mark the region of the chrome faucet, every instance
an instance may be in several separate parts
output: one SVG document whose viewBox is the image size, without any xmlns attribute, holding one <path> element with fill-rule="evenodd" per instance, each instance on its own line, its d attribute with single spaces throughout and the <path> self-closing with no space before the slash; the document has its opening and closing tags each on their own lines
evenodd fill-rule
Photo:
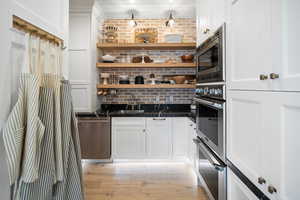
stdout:
<svg viewBox="0 0 300 200">
<path fill-rule="evenodd" d="M 137 104 L 137 100 L 139 99 L 135 98 L 135 97 L 132 93 L 130 96 L 130 101 L 128 101 L 126 108 L 127 111 L 130 106 L 130 110 L 135 110 L 135 107 L 140 105 Z"/>
</svg>

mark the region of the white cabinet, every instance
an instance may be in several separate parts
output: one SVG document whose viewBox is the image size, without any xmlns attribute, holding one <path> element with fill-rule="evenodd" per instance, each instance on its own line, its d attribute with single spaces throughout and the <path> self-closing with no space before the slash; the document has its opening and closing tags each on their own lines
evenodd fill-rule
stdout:
<svg viewBox="0 0 300 200">
<path fill-rule="evenodd" d="M 273 41 L 279 41 L 277 42 L 273 42 L 272 51 L 273 55 L 272 60 L 273 72 L 279 74 L 279 78 L 272 81 L 272 86 L 273 90 L 288 91 L 300 91 L 300 76 L 299 57 L 300 55 L 299 50 L 300 42 L 299 38 L 300 32 L 299 20 L 300 16 L 300 1 L 296 0 L 272 0 L 272 9 L 273 13 L 272 24 Z"/>
<path fill-rule="evenodd" d="M 260 81 L 260 75 L 268 75 L 268 73 L 272 72 L 271 61 L 271 0 L 228 0 L 228 12 L 227 35 L 228 42 L 227 43 L 227 52 L 228 58 L 227 71 L 229 83 L 228 84 L 229 89 L 259 89 L 261 90 L 268 89 L 269 85 L 269 80 Z"/>
<path fill-rule="evenodd" d="M 226 7 L 225 0 L 197 0 L 197 6 L 196 4 L 197 10 L 197 46 L 204 42 L 207 39 L 225 22 L 225 9 Z"/>
<path fill-rule="evenodd" d="M 299 52 L 298 48 L 300 44 L 298 37 L 300 33 L 299 23 L 297 19 L 300 17 L 299 11 L 300 7 L 300 2 L 295 0 L 228 0 L 227 44 L 227 77 L 229 89 L 250 90 L 294 91 L 300 91 L 300 70 L 298 63 Z"/>
<path fill-rule="evenodd" d="M 199 157 L 198 152 L 197 143 L 196 145 L 193 141 L 193 139 L 197 138 L 196 128 L 196 124 L 194 122 L 190 121 L 188 123 L 188 134 L 189 132 L 188 139 L 188 158 L 189 162 L 196 173 L 198 173 L 198 163 L 197 161 Z"/>
<path fill-rule="evenodd" d="M 211 34 L 211 18 L 210 20 L 211 14 L 211 7 L 210 0 L 197 0 L 197 18 L 198 22 L 197 26 L 197 37 L 198 45 L 199 45 L 205 41 Z"/>
<path fill-rule="evenodd" d="M 146 143 L 145 130 L 145 119 L 141 118 L 112 118 L 112 157 L 115 159 L 140 159 L 146 157 L 146 146 L 145 141 Z"/>
<path fill-rule="evenodd" d="M 173 158 L 177 160 L 183 160 L 183 159 L 187 158 L 188 146 L 188 139 L 189 131 L 188 122 L 187 118 L 183 117 L 180 117 L 176 118 L 172 118 L 172 134 Z"/>
<path fill-rule="evenodd" d="M 218 29 L 225 23 L 226 19 L 225 13 L 226 11 L 226 0 L 210 0 L 211 10 L 211 15 L 210 22 L 213 33 L 214 32 Z"/>
<path fill-rule="evenodd" d="M 171 119 L 169 118 L 147 118 L 146 121 L 146 136 L 147 158 L 154 159 L 166 159 L 170 158 L 172 149 L 171 140 L 171 133 L 172 135 L 171 126 Z"/>
<path fill-rule="evenodd" d="M 227 199 L 230 200 L 258 200 L 258 199 L 252 192 L 228 167 L 227 170 Z"/>
<path fill-rule="evenodd" d="M 228 120 L 227 143 L 227 157 L 259 188 L 271 199 L 283 199 L 281 200 L 296 199 L 300 196 L 300 192 L 297 186 L 300 185 L 300 174 L 297 173 L 300 162 L 296 157 L 300 149 L 300 135 L 298 134 L 300 129 L 300 93 L 278 92 L 233 91 L 228 91 Z M 266 183 L 261 185 L 257 182 L 260 177 L 264 179 Z M 273 187 L 278 191 L 272 194 L 268 191 Z"/>
</svg>

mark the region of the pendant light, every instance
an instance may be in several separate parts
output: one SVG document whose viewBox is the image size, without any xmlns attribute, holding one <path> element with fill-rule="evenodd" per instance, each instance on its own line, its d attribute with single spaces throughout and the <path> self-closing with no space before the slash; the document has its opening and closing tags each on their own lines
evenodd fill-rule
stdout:
<svg viewBox="0 0 300 200">
<path fill-rule="evenodd" d="M 135 17 L 133 11 L 131 14 L 131 18 L 129 22 L 129 24 L 132 28 L 133 27 L 137 26 L 137 22 L 135 21 Z"/>
<path fill-rule="evenodd" d="M 166 26 L 169 27 L 173 27 L 175 24 L 175 22 L 172 11 L 171 10 L 169 17 L 169 18 L 166 22 Z"/>
</svg>

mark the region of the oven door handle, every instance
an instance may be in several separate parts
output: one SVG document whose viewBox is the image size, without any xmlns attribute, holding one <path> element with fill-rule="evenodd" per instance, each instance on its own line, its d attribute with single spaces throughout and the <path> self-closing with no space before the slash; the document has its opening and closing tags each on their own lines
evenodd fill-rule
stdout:
<svg viewBox="0 0 300 200">
<path fill-rule="evenodd" d="M 221 163 L 212 155 L 211 154 L 207 149 L 207 147 L 205 147 L 202 141 L 198 138 L 194 138 L 193 141 L 198 145 L 199 145 L 200 148 L 199 148 L 203 154 L 204 154 L 207 159 L 211 164 L 212 165 L 213 165 L 215 169 L 219 171 L 223 171 L 225 167 L 225 165 Z"/>
<path fill-rule="evenodd" d="M 223 109 L 223 105 L 221 104 L 212 102 L 205 100 L 197 98 L 192 99 L 197 103 L 199 103 L 210 106 L 217 109 Z"/>
</svg>

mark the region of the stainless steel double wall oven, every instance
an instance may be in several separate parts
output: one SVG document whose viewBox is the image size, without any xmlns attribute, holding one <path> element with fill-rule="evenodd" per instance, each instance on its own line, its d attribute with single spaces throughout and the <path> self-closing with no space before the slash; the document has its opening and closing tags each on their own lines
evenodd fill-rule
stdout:
<svg viewBox="0 0 300 200">
<path fill-rule="evenodd" d="M 224 25 L 218 29 L 213 36 L 204 42 L 197 50 L 196 56 L 197 66 L 197 84 L 194 101 L 196 102 L 196 113 L 197 133 L 198 137 L 193 140 L 198 145 L 199 165 L 199 179 L 207 191 L 209 197 L 214 200 L 226 200 L 226 178 L 225 149 L 226 113 L 226 96 L 225 92 L 226 87 L 225 82 L 225 25 Z"/>
</svg>

